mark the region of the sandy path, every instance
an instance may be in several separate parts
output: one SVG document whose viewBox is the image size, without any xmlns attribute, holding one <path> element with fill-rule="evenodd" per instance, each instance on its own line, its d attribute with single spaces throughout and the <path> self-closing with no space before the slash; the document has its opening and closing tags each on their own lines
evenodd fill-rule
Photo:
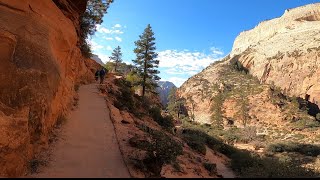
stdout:
<svg viewBox="0 0 320 180">
<path fill-rule="evenodd" d="M 102 96 L 99 95 L 95 85 L 87 85 L 80 87 L 79 94 L 80 98 L 78 108 L 72 112 L 63 128 L 63 140 L 59 140 L 52 150 L 53 152 L 51 159 L 52 159 L 48 166 L 43 168 L 38 174 L 32 175 L 32 177 L 120 177 L 130 177 L 128 170 L 124 163 L 122 156 L 120 152 L 113 125 L 110 119 L 106 104 Z"/>
<path fill-rule="evenodd" d="M 206 156 L 206 158 L 210 160 L 210 161 L 215 163 L 217 167 L 217 170 L 218 174 L 223 176 L 223 178 L 234 178 L 236 177 L 234 173 L 230 168 L 226 167 L 226 159 L 215 154 L 210 148 L 206 147 L 207 151 Z"/>
</svg>

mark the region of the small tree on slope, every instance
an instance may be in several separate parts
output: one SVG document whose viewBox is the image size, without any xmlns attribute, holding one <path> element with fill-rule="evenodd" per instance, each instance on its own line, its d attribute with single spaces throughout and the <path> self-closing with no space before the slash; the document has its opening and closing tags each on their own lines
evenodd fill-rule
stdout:
<svg viewBox="0 0 320 180">
<path fill-rule="evenodd" d="M 120 46 L 119 46 L 115 48 L 112 53 L 112 57 L 111 55 L 109 58 L 114 61 L 115 64 L 114 69 L 116 73 L 117 71 L 117 69 L 118 65 L 122 63 L 122 54 Z"/>
</svg>

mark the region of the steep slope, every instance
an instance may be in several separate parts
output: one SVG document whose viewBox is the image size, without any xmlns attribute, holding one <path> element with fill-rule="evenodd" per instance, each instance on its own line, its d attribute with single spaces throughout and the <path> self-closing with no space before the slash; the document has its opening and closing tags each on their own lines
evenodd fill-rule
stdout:
<svg viewBox="0 0 320 180">
<path fill-rule="evenodd" d="M 91 62 L 86 62 L 77 46 L 79 27 L 78 21 L 80 14 L 84 12 L 86 7 L 86 0 L 75 1 L 67 0 L 28 0 L 22 1 L 0 0 L 0 55 L 1 53 L 0 77 L 0 176 L 14 176 L 23 174 L 27 169 L 28 165 L 28 161 L 32 159 L 34 154 L 47 147 L 49 134 L 57 121 L 63 117 L 73 104 L 75 84 L 88 81 L 92 79 L 92 73 L 87 66 L 91 66 Z"/>
<path fill-rule="evenodd" d="M 158 84 L 159 88 L 158 86 L 157 89 L 156 89 L 159 94 L 161 101 L 161 102 L 163 106 L 167 106 L 169 93 L 172 88 L 176 88 L 176 87 L 172 82 L 166 81 L 159 81 Z"/>
<path fill-rule="evenodd" d="M 105 96 L 106 102 L 110 111 L 110 117 L 113 121 L 120 148 L 126 164 L 132 177 L 140 178 L 151 177 L 163 177 L 168 178 L 172 177 L 181 178 L 199 178 L 222 177 L 230 177 L 234 176 L 233 172 L 227 166 L 229 159 L 214 148 L 213 146 L 218 146 L 227 150 L 228 146 L 223 146 L 222 143 L 212 138 L 210 140 L 214 141 L 207 150 L 204 144 L 198 143 L 194 144 L 190 141 L 190 137 L 195 138 L 202 138 L 192 131 L 188 132 L 183 132 L 186 130 L 178 130 L 174 131 L 174 125 L 171 118 L 167 117 L 162 117 L 159 107 L 161 106 L 150 101 L 149 95 L 144 100 L 130 89 L 130 84 L 123 79 L 110 73 L 106 79 L 106 85 L 101 85 L 100 90 Z M 191 149 L 200 146 L 201 152 Z"/>
</svg>

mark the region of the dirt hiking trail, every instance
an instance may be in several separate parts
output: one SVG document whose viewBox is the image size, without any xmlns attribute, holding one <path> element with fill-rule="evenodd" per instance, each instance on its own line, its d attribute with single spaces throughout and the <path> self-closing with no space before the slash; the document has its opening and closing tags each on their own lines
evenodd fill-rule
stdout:
<svg viewBox="0 0 320 180">
<path fill-rule="evenodd" d="M 227 162 L 226 159 L 221 156 L 220 157 L 209 148 L 206 146 L 207 153 L 206 156 L 210 161 L 215 163 L 216 165 L 218 174 L 222 175 L 224 179 L 225 178 L 236 178 L 236 176 L 232 170 L 226 166 Z"/>
<path fill-rule="evenodd" d="M 62 129 L 62 138 L 53 146 L 52 151 L 51 160 L 47 166 L 41 168 L 39 173 L 31 175 L 31 177 L 89 177 L 100 178 L 107 177 L 126 178 L 130 177 L 129 173 L 121 155 L 113 126 L 104 98 L 99 93 L 96 85 L 93 84 L 89 85 L 80 86 L 79 93 L 79 101 L 78 108 L 71 113 Z"/>
</svg>

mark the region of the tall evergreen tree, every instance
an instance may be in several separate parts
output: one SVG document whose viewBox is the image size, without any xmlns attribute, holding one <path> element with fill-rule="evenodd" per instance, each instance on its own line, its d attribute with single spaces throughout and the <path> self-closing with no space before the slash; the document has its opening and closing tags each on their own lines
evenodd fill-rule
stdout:
<svg viewBox="0 0 320 180">
<path fill-rule="evenodd" d="M 114 67 L 115 72 L 117 72 L 117 69 L 118 65 L 122 63 L 122 54 L 120 46 L 119 46 L 115 48 L 112 53 L 112 57 L 111 55 L 109 58 L 114 61 L 115 64 Z"/>
<path fill-rule="evenodd" d="M 176 89 L 175 87 L 171 89 L 168 98 L 168 109 L 170 114 L 177 117 L 178 118 L 180 118 L 180 115 L 184 113 L 183 111 L 185 102 L 186 101 L 182 98 L 177 97 L 176 93 L 177 91 L 177 87 Z"/>
<path fill-rule="evenodd" d="M 139 40 L 135 42 L 136 48 L 135 47 L 134 52 L 136 55 L 136 59 L 132 61 L 136 65 L 138 72 L 139 76 L 141 76 L 142 81 L 139 83 L 141 84 L 143 89 L 142 92 L 142 96 L 144 97 L 146 89 L 150 90 L 154 90 L 157 86 L 157 81 L 161 79 L 160 78 L 157 74 L 161 73 L 157 70 L 160 61 L 155 59 L 159 56 L 158 55 L 155 51 L 156 50 L 154 33 L 153 32 L 151 27 L 149 23 L 141 36 L 139 36 Z"/>
</svg>

